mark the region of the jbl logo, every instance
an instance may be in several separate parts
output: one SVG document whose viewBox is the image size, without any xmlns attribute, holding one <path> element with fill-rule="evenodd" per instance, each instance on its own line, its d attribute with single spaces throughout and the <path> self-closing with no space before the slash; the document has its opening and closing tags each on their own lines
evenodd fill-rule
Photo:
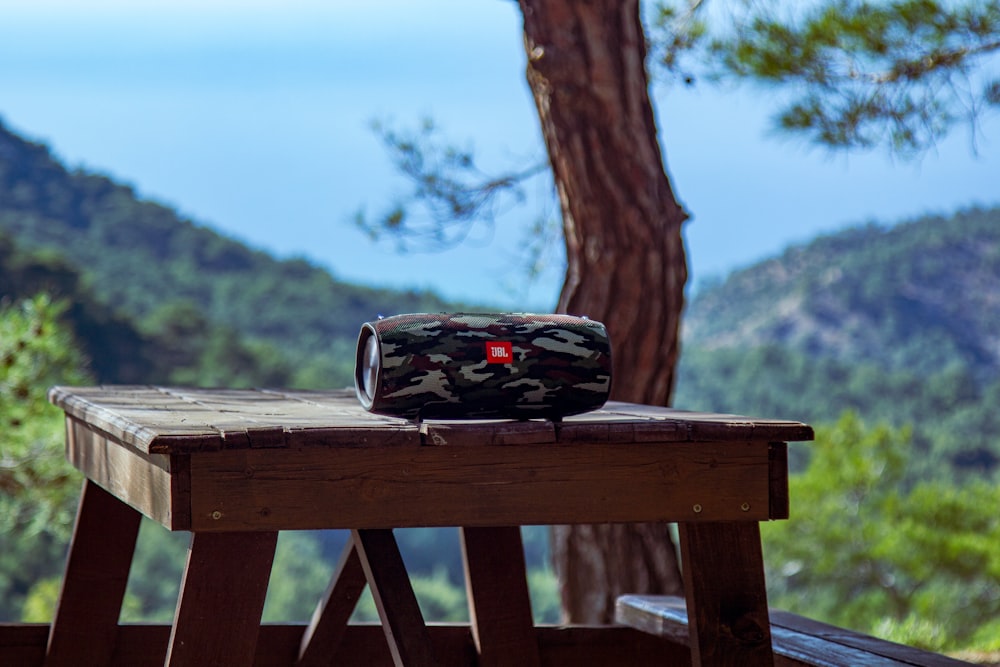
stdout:
<svg viewBox="0 0 1000 667">
<path fill-rule="evenodd" d="M 486 343 L 486 361 L 489 363 L 497 363 L 504 364 L 513 362 L 512 342 L 490 341 Z"/>
</svg>

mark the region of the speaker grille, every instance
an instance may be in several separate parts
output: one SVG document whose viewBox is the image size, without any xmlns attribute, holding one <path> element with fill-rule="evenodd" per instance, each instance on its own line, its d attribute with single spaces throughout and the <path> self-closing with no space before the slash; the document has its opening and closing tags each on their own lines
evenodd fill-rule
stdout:
<svg viewBox="0 0 1000 667">
<path fill-rule="evenodd" d="M 356 373 L 359 400 L 370 411 L 409 417 L 494 417 L 563 416 L 601 407 L 608 397 L 611 381 L 610 343 L 603 323 L 565 315 L 440 313 L 399 315 L 364 324 L 359 342 L 358 359 L 362 364 L 362 348 L 372 334 L 378 339 L 378 373 L 359 367 Z M 363 391 L 362 380 L 375 377 L 374 391 Z"/>
</svg>

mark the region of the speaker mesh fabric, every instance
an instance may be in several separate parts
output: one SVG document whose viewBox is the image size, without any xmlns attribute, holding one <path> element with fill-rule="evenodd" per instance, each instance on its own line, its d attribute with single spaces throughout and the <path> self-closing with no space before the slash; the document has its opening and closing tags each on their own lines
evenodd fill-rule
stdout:
<svg viewBox="0 0 1000 667">
<path fill-rule="evenodd" d="M 450 314 L 406 314 L 365 323 L 359 336 L 357 380 L 359 400 L 370 411 L 402 417 L 471 418 L 509 417 L 514 418 L 543 417 L 554 418 L 595 409 L 606 402 L 611 386 L 610 342 L 603 324 L 588 319 L 564 315 L 542 315 L 517 313 L 483 314 L 454 313 Z M 378 368 L 372 394 L 363 390 L 363 348 L 372 335 L 378 340 Z"/>
</svg>

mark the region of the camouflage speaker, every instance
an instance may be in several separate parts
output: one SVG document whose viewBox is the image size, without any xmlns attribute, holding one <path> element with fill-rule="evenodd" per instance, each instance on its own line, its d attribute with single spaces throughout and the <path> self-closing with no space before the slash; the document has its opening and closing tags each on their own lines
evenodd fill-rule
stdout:
<svg viewBox="0 0 1000 667">
<path fill-rule="evenodd" d="M 607 401 L 611 384 L 611 351 L 607 331 L 602 323 L 583 318 L 561 315 L 511 314 L 457 314 L 410 314 L 384 318 L 363 324 L 358 342 L 355 378 L 357 396 L 364 407 L 371 412 L 409 418 L 556 418 L 597 409 Z"/>
</svg>

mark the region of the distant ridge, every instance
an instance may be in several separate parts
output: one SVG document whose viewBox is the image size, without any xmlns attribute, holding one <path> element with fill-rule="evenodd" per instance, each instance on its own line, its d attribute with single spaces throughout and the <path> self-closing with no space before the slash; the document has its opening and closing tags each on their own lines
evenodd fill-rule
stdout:
<svg viewBox="0 0 1000 667">
<path fill-rule="evenodd" d="M 135 320 L 138 327 L 193 307 L 202 313 L 208 321 L 226 327 L 247 340 L 270 343 L 299 366 L 316 362 L 317 357 L 337 348 L 341 357 L 353 344 L 362 323 L 381 313 L 420 312 L 471 309 L 446 301 L 429 292 L 369 288 L 337 280 L 327 271 L 303 259 L 280 260 L 185 218 L 167 206 L 139 198 L 133 189 L 105 176 L 81 170 L 69 170 L 53 157 L 47 146 L 23 139 L 0 123 L 0 233 L 11 237 L 20 249 L 62 257 L 63 262 L 81 274 L 83 283 L 112 311 Z"/>
<path fill-rule="evenodd" d="M 928 216 L 892 226 L 864 225 L 817 238 L 807 244 L 792 246 L 780 255 L 731 274 L 721 283 L 704 289 L 693 298 L 684 321 L 684 345 L 711 350 L 779 346 L 813 356 L 874 364 L 883 368 L 930 374 L 959 363 L 979 378 L 993 378 L 1000 369 L 1000 208 L 970 208 L 948 217 Z"/>
</svg>

